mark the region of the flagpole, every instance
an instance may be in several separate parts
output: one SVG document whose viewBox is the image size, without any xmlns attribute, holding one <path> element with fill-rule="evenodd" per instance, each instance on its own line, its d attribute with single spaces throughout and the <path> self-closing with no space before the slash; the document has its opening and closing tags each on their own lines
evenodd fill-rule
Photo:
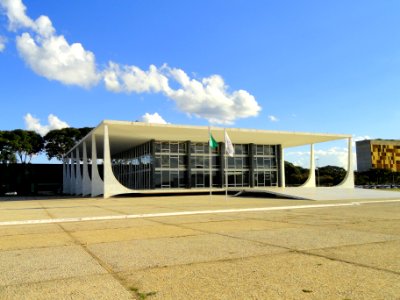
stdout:
<svg viewBox="0 0 400 300">
<path fill-rule="evenodd" d="M 209 177 L 210 193 L 210 200 L 212 200 L 212 171 L 211 164 L 212 166 L 211 155 L 211 147 L 212 146 L 208 145 L 209 151 Z M 211 137 L 211 129 L 209 124 L 209 141 Z"/>
<path fill-rule="evenodd" d="M 227 200 L 228 181 L 228 170 L 227 157 L 227 153 L 226 132 L 226 128 L 224 128 L 224 137 L 225 147 L 224 151 L 225 175 L 225 200 Z"/>
</svg>

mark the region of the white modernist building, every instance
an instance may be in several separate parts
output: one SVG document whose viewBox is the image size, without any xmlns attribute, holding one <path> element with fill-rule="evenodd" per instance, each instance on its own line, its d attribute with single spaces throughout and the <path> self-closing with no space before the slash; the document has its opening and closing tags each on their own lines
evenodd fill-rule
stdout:
<svg viewBox="0 0 400 300">
<path fill-rule="evenodd" d="M 188 126 L 105 120 L 74 146 L 64 157 L 63 193 L 96 197 L 102 194 L 104 198 L 116 195 L 133 193 L 178 192 L 218 191 L 226 188 L 234 190 L 241 189 L 258 189 L 274 187 L 285 187 L 284 156 L 284 149 L 299 146 L 310 145 L 310 176 L 302 188 L 316 187 L 314 149 L 314 144 L 324 142 L 344 139 L 348 140 L 348 165 L 346 177 L 339 186 L 343 188 L 354 188 L 352 161 L 351 135 L 289 132 L 228 128 L 227 132 L 236 152 L 233 157 L 225 157 L 224 128 L 211 127 L 211 132 L 218 145 L 214 150 L 209 147 L 209 128 L 201 126 Z"/>
</svg>

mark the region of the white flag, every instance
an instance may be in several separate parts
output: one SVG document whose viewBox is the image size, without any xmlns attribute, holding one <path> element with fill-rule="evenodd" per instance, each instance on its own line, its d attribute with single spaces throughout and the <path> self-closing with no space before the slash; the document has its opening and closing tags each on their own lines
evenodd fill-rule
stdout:
<svg viewBox="0 0 400 300">
<path fill-rule="evenodd" d="M 235 152 L 234 149 L 233 145 L 225 129 L 225 152 L 228 156 L 233 157 Z"/>
</svg>

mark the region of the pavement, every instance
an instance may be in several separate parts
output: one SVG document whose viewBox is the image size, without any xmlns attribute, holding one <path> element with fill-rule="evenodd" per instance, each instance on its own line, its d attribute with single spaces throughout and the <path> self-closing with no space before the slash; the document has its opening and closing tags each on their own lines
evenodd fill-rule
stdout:
<svg viewBox="0 0 400 300">
<path fill-rule="evenodd" d="M 318 201 L 273 199 L 212 195 L 175 196 L 117 198 L 0 198 L 0 299 L 389 299 L 400 299 L 400 199 L 331 200 Z"/>
</svg>

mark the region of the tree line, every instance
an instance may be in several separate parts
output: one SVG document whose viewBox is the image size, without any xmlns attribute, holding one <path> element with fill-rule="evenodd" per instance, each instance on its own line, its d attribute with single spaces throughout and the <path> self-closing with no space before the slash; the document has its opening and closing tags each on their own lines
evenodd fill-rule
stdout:
<svg viewBox="0 0 400 300">
<path fill-rule="evenodd" d="M 94 128 L 86 127 L 81 128 L 66 128 L 49 131 L 44 137 L 33 131 L 18 129 L 7 131 L 0 131 L 0 163 L 6 164 L 17 163 L 28 164 L 34 156 L 44 152 L 49 160 L 55 158 L 61 161 L 64 154 L 70 149 L 81 139 L 89 133 Z"/>
</svg>

